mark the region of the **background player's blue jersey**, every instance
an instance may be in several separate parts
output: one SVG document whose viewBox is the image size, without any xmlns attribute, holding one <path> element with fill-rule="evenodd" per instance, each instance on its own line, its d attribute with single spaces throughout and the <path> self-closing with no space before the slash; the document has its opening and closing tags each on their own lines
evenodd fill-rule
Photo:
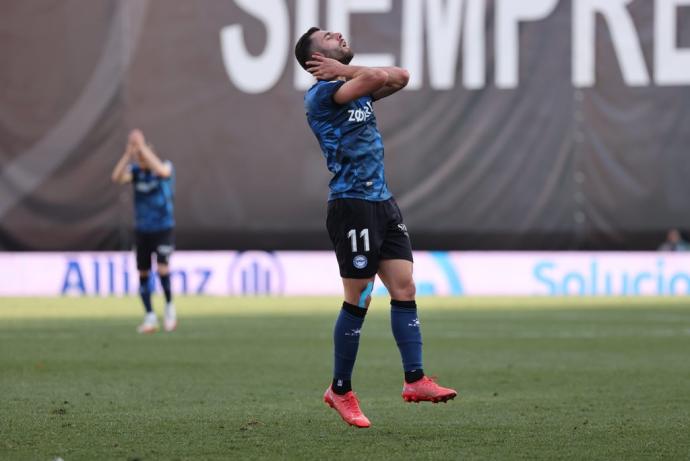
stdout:
<svg viewBox="0 0 690 461">
<path fill-rule="evenodd" d="M 333 99 L 333 95 L 344 81 L 319 81 L 307 91 L 305 98 L 305 107 L 309 124 L 319 142 L 329 170 L 334 174 L 330 184 L 329 200 L 341 198 L 353 198 L 374 201 L 388 200 L 392 196 L 387 187 L 384 174 L 384 149 L 381 136 L 378 130 L 373 109 L 373 100 L 371 96 L 365 96 L 344 105 L 337 104 Z"/>
<path fill-rule="evenodd" d="M 148 170 L 144 170 L 135 164 L 131 164 L 132 181 L 134 190 L 135 218 L 135 227 L 138 232 L 156 232 L 170 229 L 175 226 L 173 212 L 175 174 L 171 164 L 171 176 L 163 178 Z"/>
</svg>

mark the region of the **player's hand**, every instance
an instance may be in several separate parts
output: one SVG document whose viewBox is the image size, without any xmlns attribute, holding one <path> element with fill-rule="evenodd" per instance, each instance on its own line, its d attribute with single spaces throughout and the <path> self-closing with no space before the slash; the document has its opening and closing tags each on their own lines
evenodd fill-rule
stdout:
<svg viewBox="0 0 690 461">
<path fill-rule="evenodd" d="M 306 62 L 308 69 L 307 69 L 315 78 L 322 80 L 331 80 L 339 77 L 343 75 L 343 70 L 346 66 L 340 62 L 334 59 L 328 58 L 317 52 L 312 55 L 312 59 Z"/>
<path fill-rule="evenodd" d="M 132 130 L 129 136 L 129 142 L 135 146 L 139 146 L 145 144 L 145 139 L 143 134 L 141 130 L 137 129 L 133 129 L 135 130 Z"/>
</svg>

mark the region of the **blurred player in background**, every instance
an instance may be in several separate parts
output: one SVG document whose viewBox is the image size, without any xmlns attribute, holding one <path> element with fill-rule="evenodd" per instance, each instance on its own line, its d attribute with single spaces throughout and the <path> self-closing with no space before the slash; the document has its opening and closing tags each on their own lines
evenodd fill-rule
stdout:
<svg viewBox="0 0 690 461">
<path fill-rule="evenodd" d="M 344 302 L 334 328 L 334 374 L 332 383 L 324 393 L 324 401 L 336 410 L 347 423 L 359 427 L 370 427 L 370 422 L 361 411 L 358 401 L 351 388 L 351 376 L 357 354 L 361 329 L 369 305 L 375 277 L 377 273 L 391 295 L 391 325 L 402 359 L 404 371 L 403 398 L 407 401 L 445 402 L 458 394 L 452 389 L 441 387 L 424 374 L 422 366 L 422 341 L 415 299 L 412 250 L 408 234 L 399 209 L 386 184 L 384 173 L 384 150 L 373 109 L 373 102 L 393 94 L 405 87 L 409 78 L 408 71 L 397 67 L 377 68 L 350 66 L 353 52 L 341 34 L 310 28 L 296 44 L 295 53 L 298 63 L 318 80 L 305 94 L 305 103 L 308 123 L 319 142 L 332 177 L 328 205 L 327 228 L 336 253 L 344 288 Z"/>
<path fill-rule="evenodd" d="M 112 172 L 112 180 L 119 184 L 132 183 L 134 190 L 135 228 L 137 268 L 139 272 L 140 286 L 140 295 L 146 312 L 142 323 L 138 328 L 138 333 L 153 333 L 159 329 L 159 324 L 151 302 L 151 282 L 150 277 L 152 254 L 156 254 L 158 276 L 166 299 L 164 314 L 164 330 L 173 331 L 177 325 L 176 311 L 172 299 L 169 264 L 169 260 L 174 248 L 174 219 L 173 212 L 174 190 L 174 170 L 171 161 L 161 161 L 147 142 L 141 130 L 134 130 L 130 133 L 125 151 Z"/>
<path fill-rule="evenodd" d="M 682 252 L 690 250 L 690 246 L 682 237 L 681 232 L 677 229 L 673 228 L 668 231 L 666 240 L 659 246 L 658 251 L 675 252 Z"/>
</svg>

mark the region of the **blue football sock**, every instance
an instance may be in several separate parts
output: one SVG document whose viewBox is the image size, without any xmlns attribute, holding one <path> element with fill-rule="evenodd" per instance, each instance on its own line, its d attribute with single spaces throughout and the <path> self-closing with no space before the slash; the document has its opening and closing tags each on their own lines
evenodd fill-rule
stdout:
<svg viewBox="0 0 690 461">
<path fill-rule="evenodd" d="M 170 274 L 167 274 L 163 275 L 159 274 L 160 283 L 165 295 L 166 303 L 170 303 L 172 299 L 171 284 L 170 278 Z"/>
<path fill-rule="evenodd" d="M 406 373 L 415 372 L 423 369 L 422 358 L 422 339 L 415 301 L 403 301 L 391 300 L 391 328 L 401 356 L 404 370 Z"/>
<path fill-rule="evenodd" d="M 140 278 L 140 282 L 139 293 L 147 313 L 152 313 L 151 294 L 149 279 L 149 275 L 140 275 L 139 280 Z"/>
<path fill-rule="evenodd" d="M 333 336 L 334 338 L 334 369 L 333 373 L 334 383 L 342 382 L 341 386 L 333 386 L 333 390 L 337 393 L 340 392 L 345 393 L 350 386 L 350 382 L 358 350 L 361 329 L 363 324 L 367 309 L 363 308 L 344 302 L 341 310 L 335 324 Z"/>
</svg>

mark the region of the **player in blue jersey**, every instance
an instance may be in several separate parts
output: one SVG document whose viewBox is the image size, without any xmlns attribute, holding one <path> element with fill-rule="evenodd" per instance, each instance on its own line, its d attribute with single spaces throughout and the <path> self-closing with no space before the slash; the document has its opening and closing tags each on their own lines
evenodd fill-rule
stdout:
<svg viewBox="0 0 690 461">
<path fill-rule="evenodd" d="M 354 53 L 340 33 L 324 31 L 314 27 L 308 30 L 299 40 L 295 48 L 295 56 L 300 65 L 318 79 L 304 97 L 307 120 L 320 145 L 329 170 L 332 174 L 327 217 L 327 228 L 336 253 L 344 288 L 344 301 L 334 328 L 334 366 L 333 381 L 324 394 L 324 401 L 336 410 L 347 423 L 359 427 L 370 427 L 370 422 L 362 412 L 351 388 L 351 377 L 358 349 L 360 333 L 369 304 L 375 276 L 379 277 L 391 295 L 391 327 L 401 355 L 404 370 L 403 397 L 406 401 L 444 402 L 455 397 L 456 391 L 440 386 L 424 374 L 422 364 L 422 341 L 416 305 L 411 244 L 401 213 L 387 186 L 384 173 L 384 147 L 377 127 L 373 103 L 404 88 L 410 78 L 407 71 L 398 67 L 376 68 L 349 65 Z"/>
<path fill-rule="evenodd" d="M 164 314 L 164 330 L 173 331 L 177 325 L 176 311 L 172 299 L 169 264 L 169 260 L 174 248 L 174 218 L 173 213 L 174 191 L 174 169 L 170 161 L 161 161 L 147 142 L 141 130 L 134 130 L 130 133 L 125 152 L 112 171 L 112 180 L 119 184 L 132 183 L 134 191 L 136 253 L 140 284 L 140 295 L 146 312 L 142 323 L 138 328 L 139 333 L 152 333 L 157 331 L 159 327 L 158 320 L 152 308 L 150 275 L 152 254 L 156 253 L 158 277 L 166 299 Z"/>
</svg>

